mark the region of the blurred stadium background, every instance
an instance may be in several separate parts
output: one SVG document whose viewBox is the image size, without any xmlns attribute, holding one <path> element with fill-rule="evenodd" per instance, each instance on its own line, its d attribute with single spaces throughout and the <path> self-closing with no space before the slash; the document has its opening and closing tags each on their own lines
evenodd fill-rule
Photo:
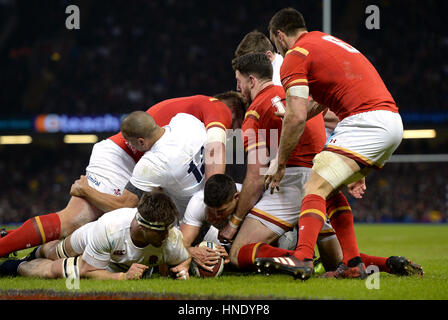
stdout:
<svg viewBox="0 0 448 320">
<path fill-rule="evenodd" d="M 255 29 L 266 32 L 270 17 L 282 7 L 293 6 L 304 14 L 309 30 L 322 30 L 322 1 L 232 1 L 165 0 L 131 1 L 0 0 L 0 224 L 20 223 L 33 216 L 57 211 L 65 207 L 68 200 L 71 183 L 83 173 L 88 162 L 93 140 L 107 137 L 118 130 L 121 115 L 136 110 L 145 110 L 154 103 L 168 98 L 197 94 L 211 95 L 236 88 L 231 63 L 235 47 L 246 33 Z M 376 67 L 398 104 L 406 130 L 429 129 L 429 138 L 404 139 L 391 162 L 387 164 L 380 174 L 374 173 L 368 178 L 365 199 L 358 201 L 350 199 L 357 222 L 414 222 L 437 223 L 447 222 L 448 196 L 448 36 L 443 15 L 448 9 L 447 1 L 365 1 L 333 0 L 332 5 L 332 34 L 348 42 L 365 54 Z M 66 7 L 71 4 L 79 5 L 82 22 L 78 31 L 65 28 Z M 365 8 L 372 3 L 380 8 L 380 30 L 367 30 Z M 95 134 L 83 143 L 70 143 L 66 134 Z M 237 168 L 231 172 L 240 181 Z M 10 136 L 26 136 L 18 139 Z"/>
</svg>

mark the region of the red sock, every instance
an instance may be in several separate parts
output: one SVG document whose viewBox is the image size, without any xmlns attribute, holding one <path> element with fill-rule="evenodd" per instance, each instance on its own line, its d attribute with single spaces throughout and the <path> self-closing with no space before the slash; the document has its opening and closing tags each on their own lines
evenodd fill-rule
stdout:
<svg viewBox="0 0 448 320">
<path fill-rule="evenodd" d="M 7 236 L 8 235 L 12 233 L 16 230 L 18 229 L 12 229 L 10 230 L 5 230 Z"/>
<path fill-rule="evenodd" d="M 253 268 L 255 258 L 280 257 L 293 254 L 293 251 L 271 246 L 268 244 L 259 242 L 255 243 L 247 244 L 241 247 L 238 253 L 238 265 L 240 269 L 249 269 Z"/>
<path fill-rule="evenodd" d="M 357 245 L 354 227 L 353 215 L 349 204 L 345 196 L 340 192 L 327 199 L 327 207 L 326 207 L 329 219 L 332 226 L 335 231 L 343 252 L 343 262 L 347 265 L 352 258 L 359 257 L 360 253 Z"/>
<path fill-rule="evenodd" d="M 25 221 L 23 225 L 0 240 L 0 257 L 15 251 L 36 246 L 53 240 L 59 239 L 61 226 L 59 217 L 57 213 L 53 213 L 46 215 L 34 217 Z"/>
<path fill-rule="evenodd" d="M 361 258 L 366 267 L 367 267 L 370 265 L 374 265 L 378 266 L 379 270 L 382 272 L 390 272 L 390 269 L 387 267 L 386 262 L 388 258 L 384 257 L 371 256 L 361 253 L 360 254 Z"/>
<path fill-rule="evenodd" d="M 324 198 L 314 194 L 309 194 L 302 199 L 301 212 L 299 216 L 299 232 L 298 243 L 294 255 L 298 260 L 312 259 L 314 255 L 314 250 L 317 240 L 318 235 L 321 230 L 326 218 L 325 212 L 326 202 Z"/>
</svg>

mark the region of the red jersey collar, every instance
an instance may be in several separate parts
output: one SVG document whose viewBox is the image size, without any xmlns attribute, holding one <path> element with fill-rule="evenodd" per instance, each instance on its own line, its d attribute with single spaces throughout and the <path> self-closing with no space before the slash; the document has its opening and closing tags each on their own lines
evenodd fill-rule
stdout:
<svg viewBox="0 0 448 320">
<path fill-rule="evenodd" d="M 306 35 L 310 32 L 307 31 L 303 33 L 302 33 L 296 41 L 293 46 L 294 47 L 299 41 L 300 40 Z"/>
<path fill-rule="evenodd" d="M 270 88 L 276 86 L 273 83 L 269 85 L 264 88 L 258 92 L 256 96 L 254 97 L 253 102 L 264 92 L 268 90 Z"/>
</svg>

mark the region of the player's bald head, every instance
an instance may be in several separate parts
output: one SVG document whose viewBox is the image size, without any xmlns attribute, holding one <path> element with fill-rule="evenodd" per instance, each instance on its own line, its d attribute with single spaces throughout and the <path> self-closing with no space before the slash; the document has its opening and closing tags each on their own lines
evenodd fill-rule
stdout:
<svg viewBox="0 0 448 320">
<path fill-rule="evenodd" d="M 128 115 L 122 120 L 121 127 L 121 131 L 126 137 L 131 138 L 151 138 L 159 127 L 151 116 L 147 113 L 143 111 L 134 111 Z"/>
</svg>

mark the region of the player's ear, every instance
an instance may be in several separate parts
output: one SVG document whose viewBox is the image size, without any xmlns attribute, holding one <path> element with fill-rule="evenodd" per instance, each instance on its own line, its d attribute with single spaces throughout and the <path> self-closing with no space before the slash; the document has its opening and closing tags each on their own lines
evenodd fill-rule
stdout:
<svg viewBox="0 0 448 320">
<path fill-rule="evenodd" d="M 274 59 L 274 54 L 270 51 L 268 51 L 270 50 L 266 51 L 266 54 L 270 61 L 272 62 Z"/>
<path fill-rule="evenodd" d="M 279 30 L 277 30 L 276 35 L 277 39 L 281 41 L 285 41 L 286 35 L 283 31 Z"/>
<path fill-rule="evenodd" d="M 137 137 L 137 141 L 139 145 L 140 146 L 144 146 L 145 144 L 145 139 L 141 137 L 139 137 L 138 139 Z"/>
<path fill-rule="evenodd" d="M 240 192 L 235 192 L 234 197 L 233 195 L 233 199 L 237 200 L 238 202 L 239 198 Z"/>
<path fill-rule="evenodd" d="M 249 75 L 248 79 L 250 84 L 250 88 L 253 88 L 254 87 L 256 83 L 256 79 L 253 75 Z"/>
</svg>

